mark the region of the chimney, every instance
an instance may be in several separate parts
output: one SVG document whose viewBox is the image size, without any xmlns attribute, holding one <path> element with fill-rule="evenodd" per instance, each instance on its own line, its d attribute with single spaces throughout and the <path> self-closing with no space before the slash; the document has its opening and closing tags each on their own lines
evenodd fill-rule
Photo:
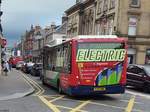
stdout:
<svg viewBox="0 0 150 112">
<path fill-rule="evenodd" d="M 68 17 L 67 18 L 66 14 L 63 14 L 62 19 L 62 24 L 67 21 Z"/>
<path fill-rule="evenodd" d="M 55 22 L 52 22 L 51 25 L 51 31 L 54 32 L 56 27 Z"/>
<path fill-rule="evenodd" d="M 55 22 L 52 22 L 51 24 L 51 28 L 55 28 L 56 27 Z"/>
</svg>

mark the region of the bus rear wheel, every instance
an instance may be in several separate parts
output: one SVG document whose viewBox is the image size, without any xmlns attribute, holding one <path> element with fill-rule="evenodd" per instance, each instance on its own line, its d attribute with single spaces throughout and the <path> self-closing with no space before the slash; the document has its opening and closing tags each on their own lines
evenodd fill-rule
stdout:
<svg viewBox="0 0 150 112">
<path fill-rule="evenodd" d="M 61 94 L 63 94 L 63 90 L 62 90 L 60 82 L 58 80 L 58 92 Z"/>
</svg>

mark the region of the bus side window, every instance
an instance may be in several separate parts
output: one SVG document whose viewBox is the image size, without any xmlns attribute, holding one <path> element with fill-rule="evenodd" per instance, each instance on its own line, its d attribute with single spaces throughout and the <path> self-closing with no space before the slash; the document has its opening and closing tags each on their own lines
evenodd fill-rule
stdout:
<svg viewBox="0 0 150 112">
<path fill-rule="evenodd" d="M 63 67 L 63 72 L 70 73 L 71 71 L 71 50 L 70 45 L 67 45 L 63 47 L 64 60 Z"/>
<path fill-rule="evenodd" d="M 56 60 L 55 64 L 56 62 L 55 67 L 53 65 L 53 70 L 58 71 L 56 72 L 61 72 L 62 67 L 61 64 L 61 47 L 58 47 L 56 50 L 56 58 L 55 56 Z"/>
</svg>

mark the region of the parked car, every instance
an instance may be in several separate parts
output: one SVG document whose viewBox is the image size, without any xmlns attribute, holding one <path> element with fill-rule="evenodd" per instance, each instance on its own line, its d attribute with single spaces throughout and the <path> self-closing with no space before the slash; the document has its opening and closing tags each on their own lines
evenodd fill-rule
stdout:
<svg viewBox="0 0 150 112">
<path fill-rule="evenodd" d="M 25 62 L 23 61 L 19 61 L 18 63 L 17 61 L 16 68 L 17 69 L 19 69 L 17 70 L 21 69 Z"/>
<path fill-rule="evenodd" d="M 25 74 L 26 70 L 26 64 L 25 62 L 22 66 L 21 71 L 23 71 Z"/>
<path fill-rule="evenodd" d="M 31 73 L 31 70 L 34 64 L 35 63 L 30 62 L 26 63 L 24 66 L 23 64 L 22 71 L 26 73 Z"/>
<path fill-rule="evenodd" d="M 31 70 L 31 75 L 36 76 L 41 76 L 42 70 L 42 63 L 38 63 L 34 64 Z"/>
<path fill-rule="evenodd" d="M 137 87 L 135 88 L 140 88 L 144 90 L 146 92 L 150 92 L 150 66 L 146 65 L 129 65 L 127 69 L 127 85 Z"/>
<path fill-rule="evenodd" d="M 21 61 L 23 61 L 23 58 L 19 56 L 15 57 L 11 57 L 11 63 L 13 68 L 16 68 L 16 64 Z"/>
</svg>

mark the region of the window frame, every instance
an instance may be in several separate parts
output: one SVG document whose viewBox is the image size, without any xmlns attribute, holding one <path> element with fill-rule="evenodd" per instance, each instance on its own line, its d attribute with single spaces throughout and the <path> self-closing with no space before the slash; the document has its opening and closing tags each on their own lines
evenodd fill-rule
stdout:
<svg viewBox="0 0 150 112">
<path fill-rule="evenodd" d="M 137 76 L 143 77 L 144 76 L 144 74 L 146 75 L 146 73 L 145 70 L 135 65 L 131 65 L 127 68 L 127 72 L 132 74 L 136 74 Z M 143 72 L 138 72 L 139 70 L 144 71 L 143 73 L 144 73 L 144 74 L 139 74 Z M 134 70 L 134 69 L 137 69 L 137 70 Z M 129 71 L 128 69 L 130 69 Z M 130 67 L 131 67 L 131 68 Z M 133 70 L 133 71 L 132 71 Z"/>
<path fill-rule="evenodd" d="M 108 0 L 104 0 L 103 5 L 103 12 L 107 12 L 108 11 L 109 3 L 108 5 L 109 1 Z"/>
<path fill-rule="evenodd" d="M 110 9 L 115 9 L 116 1 L 117 0 L 110 0 L 110 1 L 109 9 L 112 10 Z"/>
<path fill-rule="evenodd" d="M 64 43 L 64 44 L 57 46 L 56 46 L 52 48 L 50 48 L 49 52 L 51 52 L 51 53 L 47 55 L 49 56 L 46 56 L 45 62 L 46 60 L 48 64 L 47 65 L 46 67 L 45 65 L 45 69 L 48 70 L 56 72 L 65 73 L 70 74 L 71 72 L 71 65 L 72 53 L 71 48 L 72 50 L 72 45 L 69 44 L 71 43 Z"/>
<path fill-rule="evenodd" d="M 98 1 L 97 10 L 97 14 L 101 14 L 103 11 L 103 1 L 101 0 Z"/>
<path fill-rule="evenodd" d="M 133 0 L 131 0 L 130 3 L 130 7 L 137 8 L 139 8 L 141 4 L 141 1 L 139 0 L 137 0 L 137 4 L 135 4 L 137 5 L 133 4 Z"/>
<path fill-rule="evenodd" d="M 133 15 L 134 16 L 129 16 L 128 21 L 128 35 L 131 36 L 136 36 L 137 34 L 138 21 L 138 17 Z M 134 33 L 136 34 L 130 34 L 129 31 L 130 28 L 135 28 L 135 32 Z M 136 19 L 136 22 L 134 26 L 132 23 L 130 25 L 131 20 L 130 22 L 130 19 Z"/>
</svg>

